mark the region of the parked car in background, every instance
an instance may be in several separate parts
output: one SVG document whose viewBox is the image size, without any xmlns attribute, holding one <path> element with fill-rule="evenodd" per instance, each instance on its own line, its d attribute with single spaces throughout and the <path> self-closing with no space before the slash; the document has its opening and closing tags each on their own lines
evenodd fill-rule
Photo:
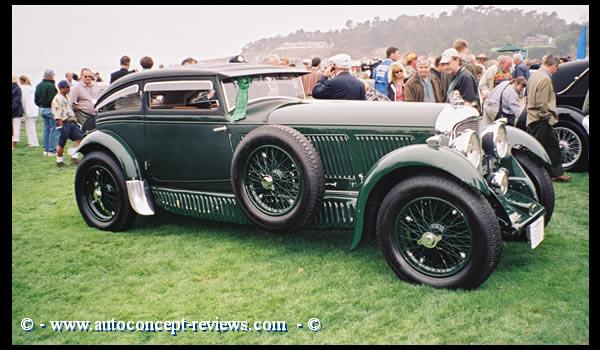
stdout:
<svg viewBox="0 0 600 350">
<path fill-rule="evenodd" d="M 75 174 L 75 197 L 84 222 L 101 230 L 120 231 L 128 229 L 137 215 L 155 215 L 157 208 L 183 215 L 238 224 L 252 224 L 282 235 L 302 228 L 343 229 L 353 231 L 351 250 L 376 239 L 389 266 L 403 280 L 446 288 L 476 288 L 487 279 L 499 262 L 502 238 L 526 240 L 533 249 L 544 239 L 544 227 L 551 221 L 554 205 L 553 185 L 548 172 L 550 161 L 541 144 L 525 132 L 497 121 L 478 134 L 480 116 L 475 109 L 446 104 L 305 100 L 300 76 L 307 70 L 245 63 L 218 65 L 189 65 L 130 74 L 110 86 L 96 103 L 95 129 L 86 135 L 77 151 L 85 154 Z"/>
<path fill-rule="evenodd" d="M 557 100 L 557 112 L 559 121 L 554 127 L 555 132 L 559 141 L 559 145 L 561 150 L 563 169 L 567 171 L 583 171 L 588 169 L 589 163 L 589 133 L 584 124 L 585 115 L 582 110 L 583 103 L 586 95 L 589 90 L 589 60 L 579 60 L 560 64 L 559 70 L 551 77 Z M 526 114 L 519 117 L 517 126 L 525 131 Z"/>
</svg>

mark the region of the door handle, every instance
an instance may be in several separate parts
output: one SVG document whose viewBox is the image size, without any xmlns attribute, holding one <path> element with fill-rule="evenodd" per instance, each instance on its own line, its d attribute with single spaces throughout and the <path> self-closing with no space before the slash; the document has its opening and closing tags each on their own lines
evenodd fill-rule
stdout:
<svg viewBox="0 0 600 350">
<path fill-rule="evenodd" d="M 214 132 L 222 132 L 227 131 L 227 126 L 221 126 L 223 127 L 218 127 L 213 129 Z"/>
</svg>

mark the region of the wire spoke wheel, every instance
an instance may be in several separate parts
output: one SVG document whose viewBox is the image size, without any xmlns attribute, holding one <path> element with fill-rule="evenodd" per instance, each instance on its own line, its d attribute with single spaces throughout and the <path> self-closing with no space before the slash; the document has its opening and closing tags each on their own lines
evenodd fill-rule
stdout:
<svg viewBox="0 0 600 350">
<path fill-rule="evenodd" d="M 120 191 L 115 178 L 107 168 L 100 164 L 89 167 L 83 179 L 86 203 L 92 215 L 98 220 L 102 222 L 108 222 L 113 219 L 120 209 Z"/>
<path fill-rule="evenodd" d="M 250 199 L 259 210 L 268 215 L 278 216 L 286 214 L 294 208 L 299 201 L 302 190 L 302 184 L 300 172 L 296 163 L 291 155 L 281 148 L 273 145 L 264 145 L 257 148 L 251 153 L 246 162 L 244 174 L 244 180 L 245 188 Z"/>
<path fill-rule="evenodd" d="M 562 164 L 563 168 L 567 168 L 573 166 L 580 158 L 582 154 L 582 141 L 578 135 L 572 130 L 568 128 L 562 127 L 555 127 L 554 131 L 559 141 L 559 145 L 561 153 L 562 160 Z"/>
<path fill-rule="evenodd" d="M 395 232 L 395 243 L 401 255 L 412 267 L 421 273 L 434 277 L 445 277 L 453 275 L 460 271 L 468 262 L 472 254 L 473 239 L 471 229 L 467 217 L 460 209 L 449 202 L 440 198 L 430 197 L 419 197 L 407 203 L 400 211 L 396 219 Z"/>
</svg>

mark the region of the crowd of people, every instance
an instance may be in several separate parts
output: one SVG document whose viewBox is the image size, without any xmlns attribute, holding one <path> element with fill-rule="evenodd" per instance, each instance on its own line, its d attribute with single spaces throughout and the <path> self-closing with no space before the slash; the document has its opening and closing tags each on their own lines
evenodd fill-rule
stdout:
<svg viewBox="0 0 600 350">
<path fill-rule="evenodd" d="M 317 57 L 302 60 L 302 64 L 310 73 L 301 77 L 306 98 L 406 102 L 450 103 L 471 106 L 482 115 L 481 129 L 500 118 L 505 118 L 513 126 L 522 114 L 527 114 L 526 130 L 544 145 L 552 161 L 553 167 L 551 176 L 556 181 L 570 181 L 570 176 L 563 175 L 558 141 L 551 127 L 557 122 L 555 97 L 550 77 L 558 69 L 558 65 L 570 59 L 547 55 L 540 60 L 524 60 L 520 54 L 502 55 L 491 61 L 483 52 L 476 56 L 470 53 L 468 41 L 458 38 L 449 49 L 444 50 L 439 57 L 418 56 L 415 52 L 408 52 L 404 58 L 397 47 L 389 47 L 386 51 L 386 59 L 367 62 L 353 60 L 348 54 L 340 53 L 324 61 Z M 26 76 L 13 76 L 12 98 L 13 134 L 13 151 L 19 141 L 21 123 L 25 123 L 29 147 L 39 147 L 36 129 L 36 117 L 41 116 L 43 120 L 43 155 L 55 157 L 57 166 L 63 166 L 63 149 L 68 138 L 77 145 L 82 138 L 86 122 L 94 113 L 94 104 L 107 85 L 98 74 L 87 68 L 82 68 L 79 78 L 75 73 L 67 73 L 64 79 L 56 84 L 53 70 L 47 69 L 42 80 L 34 89 Z M 111 74 L 110 83 L 136 71 L 130 69 L 131 59 L 127 55 L 120 58 L 120 69 Z M 295 66 L 288 58 L 270 54 L 263 58 L 262 63 L 277 66 Z M 142 70 L 152 69 L 155 61 L 146 55 L 139 60 Z M 247 62 L 242 55 L 231 57 L 230 63 Z M 189 57 L 182 61 L 181 65 L 199 63 L 195 58 Z M 73 164 L 78 162 L 76 154 L 70 154 Z"/>
</svg>

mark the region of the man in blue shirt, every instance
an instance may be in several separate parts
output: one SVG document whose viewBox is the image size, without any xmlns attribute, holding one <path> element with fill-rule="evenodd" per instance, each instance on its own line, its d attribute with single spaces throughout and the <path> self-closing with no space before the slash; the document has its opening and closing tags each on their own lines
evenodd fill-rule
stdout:
<svg viewBox="0 0 600 350">
<path fill-rule="evenodd" d="M 392 63 L 400 59 L 400 54 L 397 47 L 389 47 L 386 51 L 386 58 L 373 70 L 372 77 L 374 80 L 374 86 L 377 91 L 387 96 L 388 85 L 389 85 L 388 79 L 388 75 L 389 69 Z"/>
</svg>

